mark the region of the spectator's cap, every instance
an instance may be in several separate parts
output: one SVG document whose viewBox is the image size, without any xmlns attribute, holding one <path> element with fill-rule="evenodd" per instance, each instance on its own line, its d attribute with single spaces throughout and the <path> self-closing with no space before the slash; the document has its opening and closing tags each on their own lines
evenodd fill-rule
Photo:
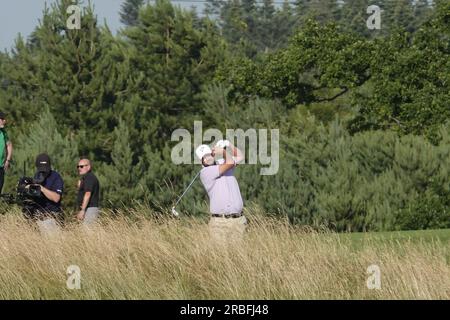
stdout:
<svg viewBox="0 0 450 320">
<path fill-rule="evenodd" d="M 5 119 L 6 117 L 6 113 L 5 113 L 1 111 L 0 112 L 0 119 Z"/>
<path fill-rule="evenodd" d="M 196 154 L 199 159 L 202 160 L 203 157 L 208 154 L 211 154 L 212 152 L 211 148 L 207 145 L 200 145 L 196 150 Z"/>
<path fill-rule="evenodd" d="M 51 170 L 51 163 L 50 158 L 47 154 L 43 153 L 43 154 L 38 155 L 36 159 L 36 167 L 39 172 L 50 172 Z"/>
</svg>

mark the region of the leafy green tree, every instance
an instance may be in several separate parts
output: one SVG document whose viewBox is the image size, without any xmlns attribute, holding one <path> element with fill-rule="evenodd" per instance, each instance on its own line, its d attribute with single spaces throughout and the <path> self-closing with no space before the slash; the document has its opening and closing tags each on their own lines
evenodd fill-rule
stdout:
<svg viewBox="0 0 450 320">
<path fill-rule="evenodd" d="M 285 104 L 290 107 L 300 104 L 308 104 L 314 102 L 321 102 L 332 101 L 343 95 L 353 88 L 363 85 L 370 77 L 369 71 L 371 51 L 371 43 L 355 35 L 344 33 L 335 25 L 320 26 L 317 22 L 309 21 L 306 27 L 293 36 L 288 47 L 268 56 L 260 62 L 255 62 L 240 58 L 230 62 L 218 70 L 216 78 L 233 88 L 229 93 L 231 97 L 246 99 L 250 96 L 258 96 L 273 99 L 279 99 Z"/>
<path fill-rule="evenodd" d="M 392 128 L 402 133 L 408 133 L 425 134 L 432 139 L 435 139 L 438 128 L 450 118 L 448 104 L 450 89 L 450 76 L 447 71 L 450 67 L 450 32 L 447 21 L 450 10 L 450 4 L 442 3 L 436 10 L 434 18 L 426 23 L 419 31 L 412 35 L 406 32 L 397 32 L 385 40 L 378 42 L 371 64 L 371 82 L 372 92 L 368 95 L 360 95 L 355 101 L 360 110 L 359 115 L 351 126 L 353 131 L 369 128 Z"/>
</svg>

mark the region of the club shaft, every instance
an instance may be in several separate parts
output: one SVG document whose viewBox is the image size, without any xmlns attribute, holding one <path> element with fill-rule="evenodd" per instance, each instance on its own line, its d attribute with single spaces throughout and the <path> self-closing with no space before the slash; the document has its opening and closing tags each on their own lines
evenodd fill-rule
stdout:
<svg viewBox="0 0 450 320">
<path fill-rule="evenodd" d="M 183 193 L 179 198 L 175 204 L 174 206 L 175 208 L 184 196 L 186 193 L 190 188 L 200 174 L 200 170 L 197 174 L 186 189 L 185 190 Z"/>
</svg>

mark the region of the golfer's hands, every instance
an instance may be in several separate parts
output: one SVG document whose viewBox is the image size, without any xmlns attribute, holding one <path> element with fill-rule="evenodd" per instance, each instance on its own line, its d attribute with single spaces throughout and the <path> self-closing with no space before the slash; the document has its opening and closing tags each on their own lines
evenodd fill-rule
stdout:
<svg viewBox="0 0 450 320">
<path fill-rule="evenodd" d="M 10 166 L 10 161 L 8 160 L 7 159 L 4 163 L 4 170 L 7 171 L 8 171 L 8 170 Z"/>
<path fill-rule="evenodd" d="M 230 145 L 230 141 L 226 140 L 219 140 L 216 144 L 215 148 L 216 147 L 223 149 L 226 147 L 229 147 Z"/>
<path fill-rule="evenodd" d="M 77 213 L 77 218 L 79 221 L 83 221 L 85 217 L 85 210 L 80 210 L 78 214 Z"/>
<path fill-rule="evenodd" d="M 212 154 L 215 158 L 216 155 L 220 155 L 220 156 L 224 157 L 225 151 L 225 149 L 221 147 L 215 146 L 215 148 L 214 146 L 212 150 Z"/>
</svg>

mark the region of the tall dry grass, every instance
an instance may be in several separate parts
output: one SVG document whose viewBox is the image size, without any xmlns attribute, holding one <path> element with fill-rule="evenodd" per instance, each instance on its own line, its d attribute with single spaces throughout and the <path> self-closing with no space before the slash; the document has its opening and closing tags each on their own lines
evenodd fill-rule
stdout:
<svg viewBox="0 0 450 320">
<path fill-rule="evenodd" d="M 133 219 L 117 218 L 103 218 L 100 225 L 87 230 L 75 223 L 69 224 L 60 233 L 52 235 L 42 235 L 30 224 L 15 215 L 5 215 L 0 218 L 0 299 L 405 299 L 450 299 L 450 253 L 448 243 L 433 242 L 423 243 L 368 242 L 362 248 L 357 248 L 337 234 L 312 232 L 306 229 L 295 228 L 282 221 L 251 215 L 248 232 L 243 242 L 235 244 L 219 244 L 211 242 L 205 221 L 191 218 L 177 220 L 169 218 L 145 218 L 134 215 Z M 81 290 L 69 290 L 66 286 L 67 277 L 66 270 L 69 265 L 78 265 L 81 270 Z M 376 263 L 381 269 L 381 290 L 369 290 L 366 285 L 367 278 L 366 269 Z"/>
</svg>

